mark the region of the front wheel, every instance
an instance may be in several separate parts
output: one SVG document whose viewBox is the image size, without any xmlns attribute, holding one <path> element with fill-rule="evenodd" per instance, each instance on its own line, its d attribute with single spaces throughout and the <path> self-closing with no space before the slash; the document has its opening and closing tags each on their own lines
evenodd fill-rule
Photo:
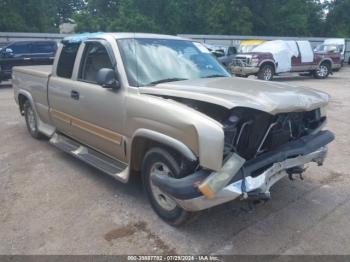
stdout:
<svg viewBox="0 0 350 262">
<path fill-rule="evenodd" d="M 272 66 L 268 64 L 264 64 L 260 69 L 257 76 L 258 76 L 258 79 L 267 81 L 271 81 L 273 78 L 274 74 L 274 70 L 273 66 Z"/>
<path fill-rule="evenodd" d="M 143 185 L 148 198 L 152 207 L 159 217 L 169 224 L 174 226 L 178 226 L 187 222 L 194 217 L 194 213 L 186 211 L 177 205 L 176 201 L 166 194 L 158 187 L 153 184 L 151 178 L 154 175 L 158 174 L 171 177 L 180 178 L 182 173 L 183 173 L 179 164 L 173 156 L 168 151 L 161 148 L 153 148 L 146 153 L 143 162 L 142 171 Z"/>
<path fill-rule="evenodd" d="M 324 79 L 328 77 L 330 73 L 331 67 L 329 63 L 324 62 L 324 64 L 323 62 L 315 72 L 314 70 L 314 77 L 317 79 Z"/>
</svg>

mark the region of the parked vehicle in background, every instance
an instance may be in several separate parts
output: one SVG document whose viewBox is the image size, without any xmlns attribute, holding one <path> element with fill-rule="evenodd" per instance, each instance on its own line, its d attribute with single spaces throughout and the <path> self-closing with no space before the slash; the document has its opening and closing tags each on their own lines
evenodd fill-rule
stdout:
<svg viewBox="0 0 350 262">
<path fill-rule="evenodd" d="M 342 66 L 343 68 L 344 60 L 345 59 L 342 59 L 343 56 L 341 54 L 342 46 L 334 44 L 321 44 L 314 49 L 314 53 L 317 54 L 321 55 L 329 53 L 336 53 L 340 54 L 341 57 L 341 66 L 340 68 L 334 68 L 333 71 L 339 71 Z"/>
<path fill-rule="evenodd" d="M 226 68 L 231 63 L 237 53 L 237 48 L 234 46 L 221 46 L 211 51 L 217 58 L 219 62 L 221 62 Z"/>
<path fill-rule="evenodd" d="M 328 95 L 319 91 L 277 83 L 273 84 L 232 77 L 202 44 L 172 36 L 134 33 L 98 33 L 90 35 L 75 36 L 65 39 L 59 47 L 53 66 L 15 67 L 13 77 L 14 97 L 19 106 L 20 113 L 24 115 L 29 133 L 35 138 L 45 134 L 53 145 L 125 183 L 133 176 L 141 176 L 146 193 L 153 209 L 162 219 L 173 225 L 179 225 L 193 217 L 195 212 L 237 199 L 266 200 L 270 198 L 270 188 L 283 177 L 303 174 L 305 164 L 314 162 L 321 166 L 326 156 L 327 146 L 334 138 L 332 132 L 323 129 L 326 123 L 326 109 L 329 99 Z"/>
<path fill-rule="evenodd" d="M 11 79 L 12 69 L 15 66 L 44 65 L 49 65 L 53 63 L 54 56 L 57 48 L 57 41 L 18 41 L 9 43 L 3 46 L 0 51 L 0 82 L 5 81 Z"/>
<path fill-rule="evenodd" d="M 323 44 L 317 47 L 317 52 L 335 52 L 335 49 L 340 53 L 341 57 L 341 65 L 342 67 L 345 61 L 345 55 L 347 51 L 346 48 L 346 42 L 344 38 L 332 38 L 330 39 L 326 39 Z M 350 57 L 349 57 L 347 63 L 348 61 L 350 65 Z M 349 49 L 348 53 L 350 51 Z"/>
<path fill-rule="evenodd" d="M 332 72 L 332 70 L 341 68 L 341 58 L 339 53 L 330 52 L 320 53 L 314 53 L 314 52 L 309 41 L 290 41 L 277 40 L 266 42 L 254 48 L 251 52 L 244 54 L 240 54 L 236 56 L 231 66 L 231 71 L 237 76 L 241 76 L 245 77 L 251 75 L 256 75 L 259 79 L 268 81 L 273 79 L 274 75 L 290 72 L 306 72 L 319 79 L 327 78 Z"/>
<path fill-rule="evenodd" d="M 230 66 L 232 63 L 237 54 L 242 54 L 246 53 L 251 52 L 252 49 L 265 42 L 267 41 L 263 40 L 244 40 L 242 41 L 241 41 L 239 46 L 237 50 L 235 46 L 226 47 L 226 49 L 223 49 L 222 55 L 217 55 L 219 62 L 221 62 L 230 72 Z"/>
</svg>

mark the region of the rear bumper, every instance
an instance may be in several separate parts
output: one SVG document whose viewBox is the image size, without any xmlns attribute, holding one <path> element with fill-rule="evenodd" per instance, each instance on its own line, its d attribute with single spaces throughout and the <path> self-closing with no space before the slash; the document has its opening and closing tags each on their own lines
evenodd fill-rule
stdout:
<svg viewBox="0 0 350 262">
<path fill-rule="evenodd" d="M 278 181 L 287 175 L 287 171 L 294 167 L 299 167 L 311 162 L 315 162 L 321 166 L 327 154 L 326 145 L 334 139 L 334 135 L 329 131 L 322 131 L 315 135 L 310 135 L 291 142 L 282 146 L 277 150 L 262 155 L 262 156 L 246 162 L 242 168 L 236 173 L 231 181 L 221 190 L 216 194 L 214 198 L 209 199 L 203 195 L 198 189 L 198 184 L 206 178 L 211 172 L 202 170 L 181 179 L 177 179 L 163 176 L 153 176 L 151 181 L 167 194 L 176 200 L 179 206 L 188 211 L 199 211 L 221 204 L 228 202 L 240 197 L 244 198 L 253 195 L 269 195 L 269 189 Z"/>
<path fill-rule="evenodd" d="M 235 74 L 242 75 L 254 75 L 258 73 L 259 71 L 259 67 L 249 67 L 235 66 L 231 66 L 231 72 Z"/>
</svg>

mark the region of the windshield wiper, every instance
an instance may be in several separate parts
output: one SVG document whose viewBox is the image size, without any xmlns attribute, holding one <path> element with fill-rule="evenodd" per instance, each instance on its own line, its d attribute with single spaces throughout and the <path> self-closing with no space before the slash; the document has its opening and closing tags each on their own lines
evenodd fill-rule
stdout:
<svg viewBox="0 0 350 262">
<path fill-rule="evenodd" d="M 229 77 L 227 75 L 215 74 L 211 75 L 200 77 L 203 78 L 208 78 L 223 77 Z"/>
<path fill-rule="evenodd" d="M 171 82 L 178 81 L 187 80 L 189 79 L 183 78 L 165 78 L 167 79 L 162 79 L 154 81 L 149 83 L 149 85 L 154 85 L 162 83 Z"/>
</svg>

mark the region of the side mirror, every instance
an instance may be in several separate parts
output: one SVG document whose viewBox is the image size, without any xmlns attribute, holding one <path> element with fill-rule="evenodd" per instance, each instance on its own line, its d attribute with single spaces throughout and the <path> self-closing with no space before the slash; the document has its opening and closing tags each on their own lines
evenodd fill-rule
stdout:
<svg viewBox="0 0 350 262">
<path fill-rule="evenodd" d="M 13 50 L 11 48 L 7 48 L 3 51 L 6 51 L 4 52 L 7 57 L 13 57 Z"/>
<path fill-rule="evenodd" d="M 96 79 L 97 79 L 97 83 L 103 87 L 104 88 L 110 88 L 119 89 L 120 87 L 120 83 L 117 78 L 116 74 L 114 70 L 109 68 L 103 68 L 98 71 Z"/>
</svg>

